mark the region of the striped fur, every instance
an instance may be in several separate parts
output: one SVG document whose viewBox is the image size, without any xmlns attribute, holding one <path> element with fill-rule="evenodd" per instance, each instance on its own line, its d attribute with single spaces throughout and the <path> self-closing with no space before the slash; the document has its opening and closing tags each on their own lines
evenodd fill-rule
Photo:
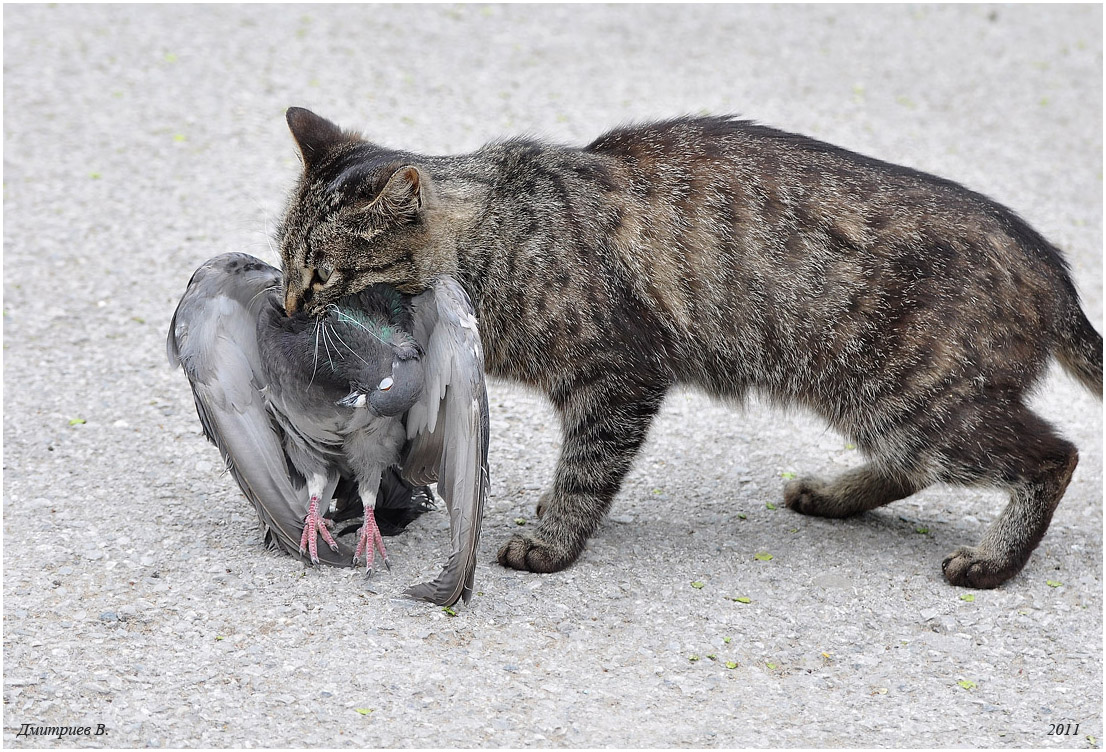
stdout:
<svg viewBox="0 0 1106 752">
<path fill-rule="evenodd" d="M 1007 487 L 1012 499 L 979 545 L 954 551 L 943 564 L 947 579 L 958 585 L 993 588 L 1019 571 L 1044 533 L 1077 461 L 1077 451 L 1023 402 L 1054 356 L 1101 397 L 1102 341 L 1084 316 L 1062 254 L 1009 210 L 950 181 L 861 156 L 811 139 L 728 117 L 686 118 L 614 130 L 582 149 L 523 139 L 499 141 L 466 156 L 428 157 L 383 148 L 295 107 L 288 119 L 306 166 L 280 232 L 287 309 L 316 312 L 342 295 L 381 281 L 415 293 L 441 274 L 456 275 L 476 305 L 489 373 L 533 385 L 546 393 L 560 416 L 564 439 L 554 481 L 539 503 L 542 520 L 532 535 L 516 535 L 501 548 L 498 559 L 506 566 L 548 573 L 572 564 L 608 510 L 670 386 L 691 383 L 720 398 L 739 401 L 752 389 L 782 404 L 799 404 L 818 413 L 865 452 L 871 464 L 832 481 L 799 479 L 784 490 L 788 506 L 801 513 L 839 517 L 875 508 L 937 482 Z M 333 266 L 325 284 L 316 271 Z"/>
</svg>

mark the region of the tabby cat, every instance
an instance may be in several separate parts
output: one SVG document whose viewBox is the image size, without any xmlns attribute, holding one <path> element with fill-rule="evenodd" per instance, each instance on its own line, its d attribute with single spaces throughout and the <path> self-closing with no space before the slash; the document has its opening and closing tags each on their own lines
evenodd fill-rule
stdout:
<svg viewBox="0 0 1106 752">
<path fill-rule="evenodd" d="M 787 506 L 803 514 L 843 518 L 901 499 L 935 482 L 1009 489 L 1010 502 L 975 547 L 963 546 L 943 560 L 943 573 L 952 584 L 990 589 L 1017 574 L 1041 539 L 1078 463 L 1077 449 L 1024 404 L 1053 356 L 1101 399 L 1103 340 L 1084 315 L 1062 254 L 1013 212 L 956 183 L 732 117 L 683 118 L 614 130 L 581 149 L 524 139 L 501 140 L 464 156 L 426 156 L 380 147 L 304 109 L 291 108 L 286 115 L 305 167 L 279 230 L 287 312 L 321 313 L 330 302 L 381 281 L 415 294 L 439 275 L 455 275 L 477 309 L 488 373 L 536 386 L 549 397 L 562 422 L 563 442 L 553 484 L 539 500 L 540 521 L 532 535 L 515 535 L 498 551 L 501 564 L 518 569 L 550 573 L 572 564 L 605 515 L 671 386 L 692 384 L 719 398 L 738 401 L 751 390 L 817 412 L 865 453 L 869 463 L 832 480 L 800 479 L 783 489 Z"/>
</svg>

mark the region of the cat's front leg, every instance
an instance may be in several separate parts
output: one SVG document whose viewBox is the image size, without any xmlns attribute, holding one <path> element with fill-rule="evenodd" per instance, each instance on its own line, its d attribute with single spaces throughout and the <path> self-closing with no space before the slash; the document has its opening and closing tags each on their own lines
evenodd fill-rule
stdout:
<svg viewBox="0 0 1106 752">
<path fill-rule="evenodd" d="M 531 535 L 514 535 L 498 552 L 498 563 L 512 568 L 536 572 L 555 572 L 572 564 L 605 515 L 645 437 L 667 389 L 667 384 L 631 384 L 613 378 L 566 393 L 555 390 L 551 397 L 562 418 L 564 438 L 552 488 L 543 494 L 539 503 L 540 523 Z"/>
</svg>

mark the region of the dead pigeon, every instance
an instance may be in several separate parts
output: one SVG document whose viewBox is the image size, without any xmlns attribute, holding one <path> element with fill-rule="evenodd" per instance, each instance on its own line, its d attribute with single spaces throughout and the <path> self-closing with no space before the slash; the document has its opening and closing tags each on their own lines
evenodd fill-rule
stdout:
<svg viewBox="0 0 1106 752">
<path fill-rule="evenodd" d="M 488 410 L 481 345 L 472 307 L 461 287 L 449 277 L 440 278 L 423 293 L 410 298 L 380 284 L 342 300 L 321 317 L 286 316 L 282 308 L 280 271 L 247 254 L 229 253 L 207 261 L 193 275 L 173 317 L 167 343 L 170 366 L 181 365 L 189 379 L 204 432 L 219 448 L 242 491 L 253 502 L 270 541 L 287 552 L 307 553 L 311 560 L 348 567 L 363 555 L 370 572 L 376 550 L 385 553 L 374 513 L 380 496 L 396 494 L 397 482 L 414 488 L 435 482 L 450 515 L 451 555 L 437 579 L 406 590 L 409 595 L 443 605 L 470 600 L 482 514 L 487 490 Z M 364 519 L 354 556 L 334 539 L 323 516 L 337 490 L 338 511 L 355 495 L 364 506 Z M 388 482 L 388 468 L 399 468 L 399 476 Z M 320 534 L 331 550 L 316 546 Z"/>
</svg>

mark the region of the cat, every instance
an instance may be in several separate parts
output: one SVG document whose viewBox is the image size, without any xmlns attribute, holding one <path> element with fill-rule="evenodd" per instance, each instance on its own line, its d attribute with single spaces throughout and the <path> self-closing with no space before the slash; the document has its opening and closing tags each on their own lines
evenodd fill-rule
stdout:
<svg viewBox="0 0 1106 752">
<path fill-rule="evenodd" d="M 686 117 L 612 130 L 582 149 L 519 138 L 499 141 L 463 156 L 426 156 L 380 147 L 304 109 L 290 108 L 286 117 L 305 167 L 279 228 L 286 311 L 318 314 L 339 297 L 383 281 L 413 295 L 440 275 L 455 275 L 475 304 L 489 373 L 536 387 L 546 394 L 560 418 L 564 438 L 552 486 L 539 499 L 539 524 L 531 535 L 514 535 L 497 553 L 501 565 L 548 573 L 570 565 L 603 519 L 671 386 L 684 383 L 731 402 L 754 390 L 778 403 L 800 405 L 821 416 L 864 452 L 869 463 L 832 480 L 801 478 L 784 487 L 786 506 L 802 514 L 845 518 L 903 498 L 935 483 L 1006 488 L 1011 500 L 976 546 L 962 546 L 943 559 L 943 574 L 952 585 L 994 588 L 1019 572 L 1044 534 L 1079 460 L 1076 448 L 1024 404 L 1053 357 L 1101 400 L 1103 340 L 1084 314 L 1062 253 L 1010 210 L 957 183 L 731 116 Z"/>
</svg>

